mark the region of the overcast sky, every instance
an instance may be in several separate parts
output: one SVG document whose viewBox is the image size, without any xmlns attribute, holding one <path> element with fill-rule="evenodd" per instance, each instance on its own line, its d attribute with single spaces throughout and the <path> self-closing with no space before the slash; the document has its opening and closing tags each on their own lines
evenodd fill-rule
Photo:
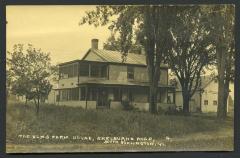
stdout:
<svg viewBox="0 0 240 158">
<path fill-rule="evenodd" d="M 26 44 L 30 43 L 34 45 L 34 47 L 39 48 L 46 52 L 50 52 L 53 64 L 72 60 L 76 59 L 80 59 L 85 52 L 91 47 L 91 39 L 95 38 L 99 38 L 99 48 L 102 49 L 102 45 L 110 35 L 110 31 L 106 28 L 108 26 L 95 28 L 94 26 L 90 26 L 87 24 L 79 26 L 78 24 L 81 18 L 85 15 L 85 11 L 89 10 L 93 10 L 95 6 L 86 5 L 70 6 L 33 6 L 30 5 L 26 6 L 7 6 L 7 50 L 12 50 L 13 45 L 19 43 Z"/>
</svg>

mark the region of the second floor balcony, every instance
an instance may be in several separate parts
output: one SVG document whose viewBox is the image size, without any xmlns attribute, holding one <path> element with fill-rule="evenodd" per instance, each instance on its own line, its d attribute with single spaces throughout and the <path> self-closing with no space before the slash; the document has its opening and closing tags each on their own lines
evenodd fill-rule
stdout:
<svg viewBox="0 0 240 158">
<path fill-rule="evenodd" d="M 65 79 L 77 77 L 82 77 L 87 78 L 85 77 L 92 78 L 100 78 L 107 79 L 108 77 L 108 65 L 104 63 L 97 63 L 81 62 L 77 62 L 75 63 L 69 64 L 61 66 L 60 67 L 59 69 L 60 79 Z"/>
</svg>

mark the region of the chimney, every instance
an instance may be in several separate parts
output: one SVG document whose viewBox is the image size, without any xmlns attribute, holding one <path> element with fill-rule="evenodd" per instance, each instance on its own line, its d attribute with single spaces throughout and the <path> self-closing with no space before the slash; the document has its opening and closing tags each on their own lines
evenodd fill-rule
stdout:
<svg viewBox="0 0 240 158">
<path fill-rule="evenodd" d="M 98 49 L 98 41 L 100 40 L 96 39 L 92 39 L 91 42 L 91 49 Z"/>
</svg>

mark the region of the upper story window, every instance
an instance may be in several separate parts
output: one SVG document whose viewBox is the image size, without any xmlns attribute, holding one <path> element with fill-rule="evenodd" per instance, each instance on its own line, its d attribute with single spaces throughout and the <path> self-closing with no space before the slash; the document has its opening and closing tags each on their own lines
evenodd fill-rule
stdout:
<svg viewBox="0 0 240 158">
<path fill-rule="evenodd" d="M 60 74 L 60 78 L 67 78 L 76 77 L 78 74 L 78 64 L 76 63 L 72 64 L 66 65 L 63 66 L 60 66 L 59 71 Z"/>
<path fill-rule="evenodd" d="M 79 68 L 79 75 L 82 76 L 89 76 L 89 64 L 87 63 L 80 63 Z"/>
<path fill-rule="evenodd" d="M 132 66 L 127 66 L 127 78 L 130 79 L 134 79 L 134 67 Z"/>
<path fill-rule="evenodd" d="M 107 65 L 95 64 L 91 64 L 91 69 L 90 67 L 91 72 L 91 74 L 90 72 L 91 77 L 100 77 L 104 78 L 102 77 L 107 77 Z"/>
<path fill-rule="evenodd" d="M 98 77 L 102 78 L 107 77 L 107 65 L 103 64 L 95 63 L 96 64 L 92 63 L 80 63 L 79 70 L 79 75 L 81 76 L 94 77 Z"/>
</svg>

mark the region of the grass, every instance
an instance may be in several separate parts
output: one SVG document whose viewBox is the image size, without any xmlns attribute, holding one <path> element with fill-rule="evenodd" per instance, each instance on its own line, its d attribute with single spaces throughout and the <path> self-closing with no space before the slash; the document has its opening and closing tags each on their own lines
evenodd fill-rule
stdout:
<svg viewBox="0 0 240 158">
<path fill-rule="evenodd" d="M 54 135 L 63 136 L 65 135 L 70 137 L 75 136 L 90 136 L 94 138 L 101 136 L 106 136 L 113 137 L 117 136 L 132 137 L 151 137 L 157 140 L 163 140 L 167 137 L 173 138 L 174 142 L 168 143 L 167 150 L 190 149 L 205 149 L 207 143 L 211 148 L 231 150 L 233 145 L 233 120 L 230 116 L 226 121 L 220 122 L 215 119 L 216 117 L 212 114 L 197 114 L 186 117 L 183 116 L 155 115 L 145 112 L 123 111 L 107 109 L 109 110 L 86 110 L 81 108 L 51 105 L 41 105 L 39 116 L 36 116 L 34 104 L 26 106 L 20 103 L 9 102 L 7 109 L 7 120 L 6 125 L 7 129 L 7 140 L 8 144 L 15 144 L 26 145 L 29 150 L 29 144 L 59 144 L 70 145 L 74 149 L 74 144 L 78 146 L 78 142 L 73 142 L 70 140 L 49 142 L 45 140 L 38 140 L 38 141 L 30 139 L 23 140 L 18 138 L 18 134 L 39 135 Z"/>
</svg>

